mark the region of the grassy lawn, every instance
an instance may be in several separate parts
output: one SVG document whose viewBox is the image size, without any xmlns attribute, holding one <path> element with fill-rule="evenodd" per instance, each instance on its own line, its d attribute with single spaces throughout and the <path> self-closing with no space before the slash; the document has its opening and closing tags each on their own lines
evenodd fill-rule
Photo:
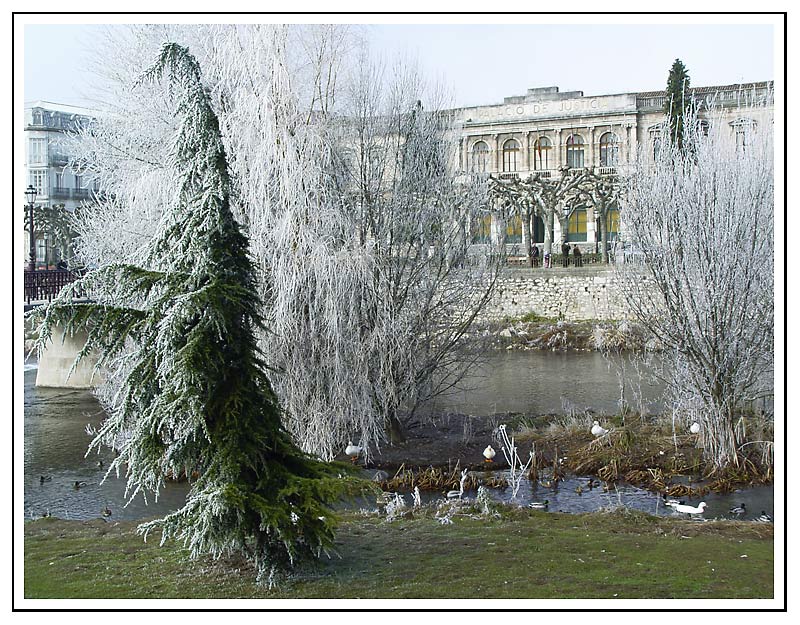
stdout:
<svg viewBox="0 0 800 625">
<path fill-rule="evenodd" d="M 273 590 L 255 584 L 253 569 L 244 562 L 228 559 L 214 562 L 209 559 L 191 560 L 186 550 L 172 542 L 160 548 L 158 536 L 151 536 L 146 544 L 135 532 L 135 523 L 44 519 L 25 523 L 25 598 L 602 598 L 771 598 L 773 594 L 773 527 L 733 521 L 698 523 L 634 513 L 556 514 L 523 509 L 506 511 L 496 519 L 455 516 L 453 525 L 441 525 L 426 511 L 390 522 L 375 516 L 345 515 L 337 537 L 337 554 L 305 568 Z"/>
</svg>

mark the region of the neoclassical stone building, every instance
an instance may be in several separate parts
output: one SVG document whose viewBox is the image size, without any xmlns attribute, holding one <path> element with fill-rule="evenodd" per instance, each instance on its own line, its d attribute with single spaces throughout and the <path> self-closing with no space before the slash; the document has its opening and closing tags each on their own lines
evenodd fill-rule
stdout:
<svg viewBox="0 0 800 625">
<path fill-rule="evenodd" d="M 666 91 L 587 96 L 582 91 L 560 92 L 558 87 L 530 88 L 525 95 L 508 97 L 500 104 L 463 108 L 456 113 L 457 123 L 461 129 L 459 144 L 459 169 L 464 172 L 487 173 L 503 178 L 524 178 L 536 170 L 546 177 L 560 176 L 561 167 L 580 168 L 596 167 L 601 174 L 626 174 L 639 154 L 646 157 L 658 148 L 665 121 L 664 107 Z M 701 104 L 700 118 L 706 105 L 714 105 L 714 121 L 705 123 L 723 123 L 729 128 L 726 132 L 739 147 L 744 147 L 747 128 L 772 112 L 773 82 L 765 82 L 692 88 L 691 93 Z M 587 215 L 588 210 L 576 210 L 570 217 L 566 240 L 594 248 L 600 230 L 593 215 Z M 475 238 L 497 237 L 505 227 L 509 243 L 518 242 L 521 235 L 520 222 L 504 224 L 493 217 L 490 225 L 488 216 Z M 607 223 L 611 240 L 618 236 L 622 227 L 618 211 L 610 211 Z M 543 223 L 535 217 L 534 240 L 540 243 L 544 240 Z M 556 220 L 553 241 L 559 242 L 565 239 Z"/>
</svg>

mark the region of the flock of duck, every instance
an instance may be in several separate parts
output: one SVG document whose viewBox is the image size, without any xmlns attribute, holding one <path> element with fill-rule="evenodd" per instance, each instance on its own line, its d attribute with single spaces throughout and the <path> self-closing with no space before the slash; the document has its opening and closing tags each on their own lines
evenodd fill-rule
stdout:
<svg viewBox="0 0 800 625">
<path fill-rule="evenodd" d="M 100 512 L 102 518 L 107 518 L 112 516 L 112 512 L 106 503 Z M 73 490 L 78 490 L 87 485 L 87 481 L 81 481 L 75 480 L 72 485 Z M 52 482 L 52 476 L 48 475 L 40 475 L 39 482 L 41 486 L 48 482 Z M 49 509 L 41 516 L 46 517 L 50 517 L 51 515 Z M 102 467 L 102 461 L 98 461 L 97 467 Z"/>
</svg>

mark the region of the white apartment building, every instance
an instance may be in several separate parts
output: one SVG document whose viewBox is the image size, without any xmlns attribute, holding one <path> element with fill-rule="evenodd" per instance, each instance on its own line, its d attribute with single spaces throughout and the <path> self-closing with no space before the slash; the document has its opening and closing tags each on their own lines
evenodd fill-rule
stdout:
<svg viewBox="0 0 800 625">
<path fill-rule="evenodd" d="M 35 206 L 60 206 L 69 211 L 74 211 L 81 203 L 89 200 L 96 189 L 94 185 L 87 182 L 81 174 L 74 171 L 69 167 L 70 155 L 65 140 L 68 133 L 73 132 L 92 123 L 92 112 L 84 108 L 43 101 L 33 101 L 24 103 L 26 187 L 30 185 L 36 190 Z M 52 248 L 45 233 L 36 233 L 36 255 L 37 267 L 55 263 L 58 252 Z M 29 236 L 26 229 L 24 258 L 27 264 L 29 256 Z"/>
</svg>

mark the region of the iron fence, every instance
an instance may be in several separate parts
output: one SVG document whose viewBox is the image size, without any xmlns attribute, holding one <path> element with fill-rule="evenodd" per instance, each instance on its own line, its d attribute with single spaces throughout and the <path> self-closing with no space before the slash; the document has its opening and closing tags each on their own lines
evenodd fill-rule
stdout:
<svg viewBox="0 0 800 625">
<path fill-rule="evenodd" d="M 39 270 L 35 271 L 25 270 L 24 275 L 24 293 L 25 303 L 29 305 L 33 302 L 51 301 L 53 297 L 57 295 L 64 286 L 73 282 L 77 279 L 78 275 L 70 270 Z"/>
</svg>

